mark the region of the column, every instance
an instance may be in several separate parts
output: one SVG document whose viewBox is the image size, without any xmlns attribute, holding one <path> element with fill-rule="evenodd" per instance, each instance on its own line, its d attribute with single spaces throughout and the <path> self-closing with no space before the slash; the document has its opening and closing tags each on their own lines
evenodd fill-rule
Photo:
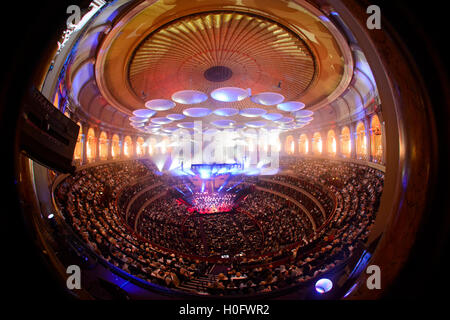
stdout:
<svg viewBox="0 0 450 320">
<path fill-rule="evenodd" d="M 311 133 L 307 133 L 306 135 L 308 143 L 308 152 L 305 154 L 310 155 L 314 155 L 313 150 L 313 134 Z"/>
<path fill-rule="evenodd" d="M 96 162 L 100 160 L 100 130 L 97 128 L 94 129 L 95 137 L 95 154 L 94 161 Z"/>
<path fill-rule="evenodd" d="M 125 158 L 124 151 L 124 144 L 125 146 L 124 139 L 125 137 L 122 135 L 120 135 L 119 145 L 120 149 L 120 157 L 118 157 L 122 159 Z"/>
<path fill-rule="evenodd" d="M 82 132 L 81 138 L 82 142 L 82 147 L 81 164 L 83 165 L 87 163 L 87 126 L 83 124 L 81 128 Z"/>
<path fill-rule="evenodd" d="M 342 157 L 341 148 L 341 128 L 339 127 L 335 127 L 334 130 L 335 134 L 336 146 L 336 153 L 335 157 L 338 158 L 338 157 Z"/>
<path fill-rule="evenodd" d="M 109 132 L 107 132 L 107 160 L 111 160 L 112 158 L 112 134 Z"/>
<path fill-rule="evenodd" d="M 364 120 L 365 130 L 367 145 L 367 161 L 373 162 L 372 161 L 372 151 L 371 146 L 372 134 L 371 136 L 372 131 L 371 126 L 371 122 L 369 116 L 366 115 L 365 119 Z"/>
<path fill-rule="evenodd" d="M 355 159 L 357 159 L 356 146 L 357 135 L 356 128 L 356 123 L 351 123 L 350 125 L 349 123 L 350 135 L 351 147 L 351 151 L 350 158 Z"/>
<path fill-rule="evenodd" d="M 381 160 L 382 164 L 385 164 L 386 158 L 386 144 L 385 123 L 384 121 L 380 121 L 381 126 L 382 142 L 382 156 Z M 380 120 L 380 115 L 379 118 Z"/>
</svg>

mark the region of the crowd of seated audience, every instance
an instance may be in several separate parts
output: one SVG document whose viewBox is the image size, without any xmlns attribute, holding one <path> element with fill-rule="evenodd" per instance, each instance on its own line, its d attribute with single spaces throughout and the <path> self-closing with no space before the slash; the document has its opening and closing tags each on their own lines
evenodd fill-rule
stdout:
<svg viewBox="0 0 450 320">
<path fill-rule="evenodd" d="M 283 159 L 280 164 L 287 174 L 270 177 L 271 181 L 263 181 L 251 176 L 245 182 L 285 194 L 300 202 L 308 210 L 318 226 L 325 226 L 315 233 L 307 215 L 289 201 L 273 193 L 256 190 L 247 195 L 236 210 L 229 213 L 206 215 L 200 215 L 188 210 L 188 206 L 179 201 L 167 190 L 176 184 L 150 187 L 164 180 L 152 173 L 151 164 L 134 161 L 111 163 L 83 169 L 65 179 L 58 187 L 55 193 L 57 204 L 67 223 L 89 248 L 110 264 L 146 281 L 175 289 L 184 290 L 183 284 L 207 275 L 213 263 L 207 257 L 227 255 L 233 258 L 219 262 L 229 267 L 227 271 L 211 278 L 207 287 L 197 289 L 212 294 L 250 294 L 267 292 L 307 282 L 335 268 L 348 259 L 357 245 L 366 241 L 375 217 L 383 187 L 384 173 L 368 166 L 353 163 L 327 160 L 305 160 L 291 157 Z M 325 217 L 315 201 L 291 187 L 280 185 L 277 181 L 305 190 L 321 203 L 325 212 Z M 124 212 L 129 203 L 130 212 Z"/>
</svg>

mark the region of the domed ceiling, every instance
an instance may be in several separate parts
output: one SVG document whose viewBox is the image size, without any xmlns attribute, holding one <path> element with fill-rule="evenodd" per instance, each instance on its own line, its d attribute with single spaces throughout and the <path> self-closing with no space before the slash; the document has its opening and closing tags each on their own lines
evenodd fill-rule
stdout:
<svg viewBox="0 0 450 320">
<path fill-rule="evenodd" d="M 203 127 L 222 128 L 264 127 L 290 130 L 303 127 L 309 123 L 301 120 L 299 109 L 315 110 L 337 98 L 349 84 L 352 76 L 352 56 L 350 50 L 340 34 L 327 19 L 294 2 L 273 1 L 255 4 L 249 1 L 213 1 L 200 2 L 194 1 L 157 1 L 150 4 L 144 1 L 123 12 L 104 35 L 95 51 L 96 55 L 83 65 L 73 69 L 82 70 L 92 63 L 92 71 L 86 73 L 94 76 L 96 91 L 80 90 L 76 101 L 101 101 L 103 107 L 113 108 L 126 117 L 123 127 L 150 133 L 161 132 L 158 128 L 167 132 L 196 120 L 203 120 Z M 92 110 L 91 105 L 87 108 L 81 103 L 81 109 Z M 102 99 L 93 99 L 92 95 L 99 95 Z"/>
</svg>

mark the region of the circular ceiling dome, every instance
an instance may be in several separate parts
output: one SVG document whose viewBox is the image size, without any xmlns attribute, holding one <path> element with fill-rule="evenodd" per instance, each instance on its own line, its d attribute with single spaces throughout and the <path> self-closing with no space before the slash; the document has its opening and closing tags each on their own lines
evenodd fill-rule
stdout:
<svg viewBox="0 0 450 320">
<path fill-rule="evenodd" d="M 290 99 L 295 100 L 308 89 L 314 80 L 317 69 L 316 61 L 311 48 L 306 43 L 310 40 L 305 39 L 285 26 L 268 18 L 245 12 L 227 11 L 211 11 L 192 14 L 180 17 L 150 32 L 136 47 L 133 53 L 127 60 L 127 77 L 131 88 L 136 97 L 141 97 L 144 92 L 147 98 L 154 99 L 171 96 L 178 90 L 194 89 L 207 94 L 217 89 L 217 84 L 224 84 L 223 87 L 251 88 L 257 92 L 268 92 L 281 81 L 283 85 L 283 94 Z M 180 104 L 200 103 L 203 99 L 176 96 L 171 99 Z M 249 95 L 245 92 L 237 101 L 244 99 Z M 234 101 L 220 99 L 216 101 Z"/>
<path fill-rule="evenodd" d="M 196 104 L 201 103 L 207 100 L 208 96 L 204 93 L 196 90 L 183 90 L 177 92 L 172 95 L 172 100 L 178 103 L 183 104 Z"/>
<path fill-rule="evenodd" d="M 215 66 L 208 68 L 204 73 L 204 77 L 208 80 L 212 82 L 223 82 L 230 79 L 231 78 L 233 74 L 232 70 L 228 67 L 224 66 Z"/>
</svg>

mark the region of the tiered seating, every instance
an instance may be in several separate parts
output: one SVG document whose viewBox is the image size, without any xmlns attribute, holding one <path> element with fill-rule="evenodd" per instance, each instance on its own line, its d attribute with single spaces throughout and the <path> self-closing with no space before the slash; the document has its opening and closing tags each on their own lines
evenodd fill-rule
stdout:
<svg viewBox="0 0 450 320">
<path fill-rule="evenodd" d="M 185 184 L 172 177 L 171 182 L 153 174 L 149 162 L 145 165 L 137 161 L 112 163 L 84 169 L 65 179 L 58 187 L 55 194 L 57 203 L 67 222 L 88 247 L 106 261 L 143 280 L 179 290 L 203 294 L 205 290 L 210 294 L 249 294 L 267 292 L 306 282 L 344 263 L 351 255 L 357 243 L 366 241 L 378 207 L 383 185 L 384 173 L 367 166 L 328 160 L 302 160 L 295 158 L 281 160 L 282 174 L 264 179 L 249 177 L 244 179 L 246 184 L 252 184 L 269 190 L 256 189 L 246 196 L 235 210 L 229 213 L 201 215 L 188 211 L 187 207 L 177 200 L 171 187 Z M 227 260 L 218 259 L 225 254 L 233 258 L 233 265 L 223 274 L 212 276 L 208 274 L 213 263 L 220 261 L 227 266 Z M 287 195 L 302 204 L 320 228 L 315 232 L 306 213 L 275 192 Z M 312 198 L 296 189 L 300 189 L 310 194 Z M 163 184 L 153 188 L 148 187 L 163 182 Z M 324 218 L 320 206 L 325 210 Z M 129 204 L 129 213 L 125 212 Z"/>
</svg>

